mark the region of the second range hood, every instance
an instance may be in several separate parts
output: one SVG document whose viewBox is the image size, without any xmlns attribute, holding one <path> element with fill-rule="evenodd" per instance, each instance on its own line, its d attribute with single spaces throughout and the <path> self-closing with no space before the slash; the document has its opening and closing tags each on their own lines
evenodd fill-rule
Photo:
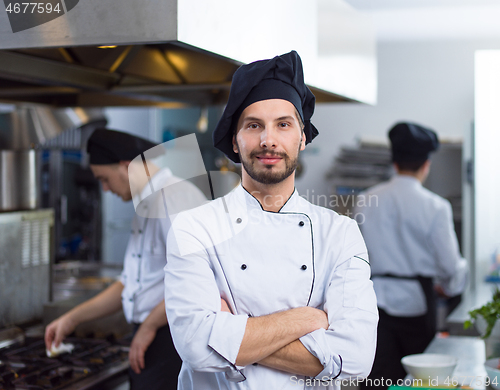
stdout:
<svg viewBox="0 0 500 390">
<path fill-rule="evenodd" d="M 227 97 L 232 75 L 239 65 L 236 61 L 218 57 L 212 54 L 176 43 L 118 46 L 114 48 L 101 49 L 93 46 L 77 46 L 62 48 L 24 49 L 0 51 L 0 101 L 41 103 L 57 106 L 155 106 L 169 108 L 181 107 L 184 103 L 205 105 L 224 102 Z"/>
<path fill-rule="evenodd" d="M 374 35 L 366 31 L 366 21 L 341 0 L 255 0 L 251 3 L 237 0 L 151 0 L 139 2 L 135 0 L 92 0 L 76 1 L 60 0 L 67 12 L 54 19 L 31 28 L 15 32 L 7 13 L 0 13 L 0 101 L 12 103 L 39 103 L 62 107 L 139 106 L 177 107 L 187 104 L 205 105 L 224 103 L 227 99 L 233 73 L 241 64 L 296 50 L 302 56 L 306 81 L 320 102 L 355 101 L 374 104 L 376 99 L 376 68 Z M 333 47 L 320 38 L 335 32 Z M 363 66 L 344 66 L 346 60 Z M 352 34 L 354 30 L 357 43 L 351 46 Z"/>
</svg>

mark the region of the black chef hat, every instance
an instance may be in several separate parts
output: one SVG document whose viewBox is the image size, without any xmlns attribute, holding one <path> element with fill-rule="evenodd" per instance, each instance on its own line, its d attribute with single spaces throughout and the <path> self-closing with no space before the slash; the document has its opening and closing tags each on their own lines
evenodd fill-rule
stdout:
<svg viewBox="0 0 500 390">
<path fill-rule="evenodd" d="M 306 138 L 306 144 L 318 135 L 318 131 L 310 121 L 315 105 L 315 97 L 304 82 L 302 63 L 300 57 L 295 50 L 269 60 L 257 61 L 240 67 L 233 76 L 228 102 L 222 115 L 213 133 L 214 146 L 223 152 L 234 162 L 240 162 L 238 154 L 233 151 L 232 140 L 233 134 L 240 116 L 245 108 L 258 101 L 272 99 L 282 99 L 291 102 L 297 110 L 305 126 L 304 131 Z"/>
<path fill-rule="evenodd" d="M 428 159 L 430 153 L 438 149 L 439 145 L 439 141 L 436 133 L 432 130 L 413 123 L 405 123 L 401 122 L 393 126 L 389 132 L 389 136 L 392 148 L 392 158 L 394 162 L 410 162 L 423 161 Z"/>
<path fill-rule="evenodd" d="M 97 165 L 115 164 L 121 161 L 131 161 L 142 153 L 157 145 L 152 142 L 130 134 L 105 128 L 99 128 L 94 131 L 88 140 L 87 145 L 87 151 L 90 156 L 90 164 Z"/>
</svg>

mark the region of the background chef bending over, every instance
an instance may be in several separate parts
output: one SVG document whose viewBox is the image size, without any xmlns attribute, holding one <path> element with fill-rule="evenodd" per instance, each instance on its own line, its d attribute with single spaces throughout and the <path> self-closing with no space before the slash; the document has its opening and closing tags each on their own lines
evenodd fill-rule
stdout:
<svg viewBox="0 0 500 390">
<path fill-rule="evenodd" d="M 403 356 L 423 352 L 436 333 L 436 287 L 449 298 L 459 294 L 465 289 L 468 272 L 467 261 L 461 257 L 453 223 L 451 203 L 421 186 L 429 174 L 431 163 L 428 156 L 440 146 L 435 131 L 413 123 L 398 123 L 389 132 L 393 160 L 397 173 L 390 181 L 377 185 L 360 195 L 356 212 L 359 225 L 366 243 L 372 266 L 372 278 L 377 298 L 380 319 L 378 326 L 377 348 L 374 366 L 368 379 L 392 379 L 394 383 L 407 374 L 399 361 Z"/>
<path fill-rule="evenodd" d="M 174 176 L 168 168 L 161 168 L 148 159 L 146 172 L 142 158 L 134 159 L 155 146 L 153 142 L 121 132 L 107 129 L 97 129 L 89 138 L 87 149 L 90 159 L 90 167 L 94 175 L 101 183 L 104 191 L 110 191 L 127 201 L 133 200 L 136 207 L 136 213 L 132 221 L 131 233 L 127 246 L 121 278 L 95 297 L 79 305 L 48 325 L 45 334 L 46 349 L 56 346 L 81 323 L 105 316 L 123 309 L 127 321 L 134 324 L 134 335 L 129 352 L 131 389 L 176 389 L 181 361 L 172 343 L 163 300 L 164 290 L 164 268 L 166 261 L 166 239 L 171 222 L 168 213 L 198 206 L 207 200 L 197 187 Z M 156 154 L 165 150 L 157 147 Z"/>
</svg>

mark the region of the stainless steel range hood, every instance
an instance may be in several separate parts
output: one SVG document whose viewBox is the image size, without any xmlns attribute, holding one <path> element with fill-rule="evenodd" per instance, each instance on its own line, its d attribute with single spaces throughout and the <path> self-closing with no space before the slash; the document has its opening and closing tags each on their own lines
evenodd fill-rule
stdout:
<svg viewBox="0 0 500 390">
<path fill-rule="evenodd" d="M 81 129 L 87 126 L 97 127 L 106 125 L 107 121 L 102 108 L 83 109 L 79 107 L 73 108 L 63 108 L 53 109 L 47 106 L 26 104 L 17 106 L 9 114 L 2 114 L 3 122 L 6 126 L 0 126 L 0 150 L 9 150 L 24 151 L 41 147 L 49 142 L 65 131 Z"/>
<path fill-rule="evenodd" d="M 8 101 L 40 103 L 58 106 L 134 106 L 151 105 L 168 108 L 179 107 L 182 103 L 201 104 L 223 103 L 229 88 L 232 75 L 239 65 L 234 61 L 218 58 L 210 53 L 207 53 L 175 43 L 165 43 L 148 45 L 130 45 L 107 49 L 87 46 L 60 48 L 24 49 L 0 52 L 0 99 Z M 190 65 L 181 71 L 175 61 Z"/>
<path fill-rule="evenodd" d="M 320 102 L 351 101 L 374 103 L 376 96 L 376 81 L 356 85 L 356 80 L 376 79 L 375 43 L 374 36 L 366 33 L 366 21 L 341 0 L 312 0 L 307 2 L 299 0 L 256 0 L 251 3 L 235 0 L 81 0 L 61 0 L 63 13 L 44 23 L 41 16 L 0 13 L 0 101 L 40 103 L 63 107 L 140 106 L 178 107 L 187 104 L 202 105 L 224 103 L 227 99 L 232 75 L 239 65 L 296 49 L 302 57 L 307 82 Z M 364 43 L 355 47 L 342 37 L 343 28 L 349 34 L 356 32 L 356 40 Z M 320 39 L 324 32 L 336 32 L 333 46 Z M 361 58 L 362 67 L 345 66 L 345 58 Z M 325 19 L 326 14 L 337 17 Z M 113 48 L 98 48 L 105 45 Z"/>
</svg>

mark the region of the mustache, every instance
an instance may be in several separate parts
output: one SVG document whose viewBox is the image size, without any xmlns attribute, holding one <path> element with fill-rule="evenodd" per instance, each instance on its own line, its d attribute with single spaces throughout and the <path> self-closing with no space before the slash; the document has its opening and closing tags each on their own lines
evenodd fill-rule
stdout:
<svg viewBox="0 0 500 390">
<path fill-rule="evenodd" d="M 264 156 L 265 157 L 275 157 L 286 158 L 288 157 L 287 153 L 283 152 L 268 151 L 262 150 L 260 151 L 254 151 L 250 153 L 250 157 Z"/>
</svg>

